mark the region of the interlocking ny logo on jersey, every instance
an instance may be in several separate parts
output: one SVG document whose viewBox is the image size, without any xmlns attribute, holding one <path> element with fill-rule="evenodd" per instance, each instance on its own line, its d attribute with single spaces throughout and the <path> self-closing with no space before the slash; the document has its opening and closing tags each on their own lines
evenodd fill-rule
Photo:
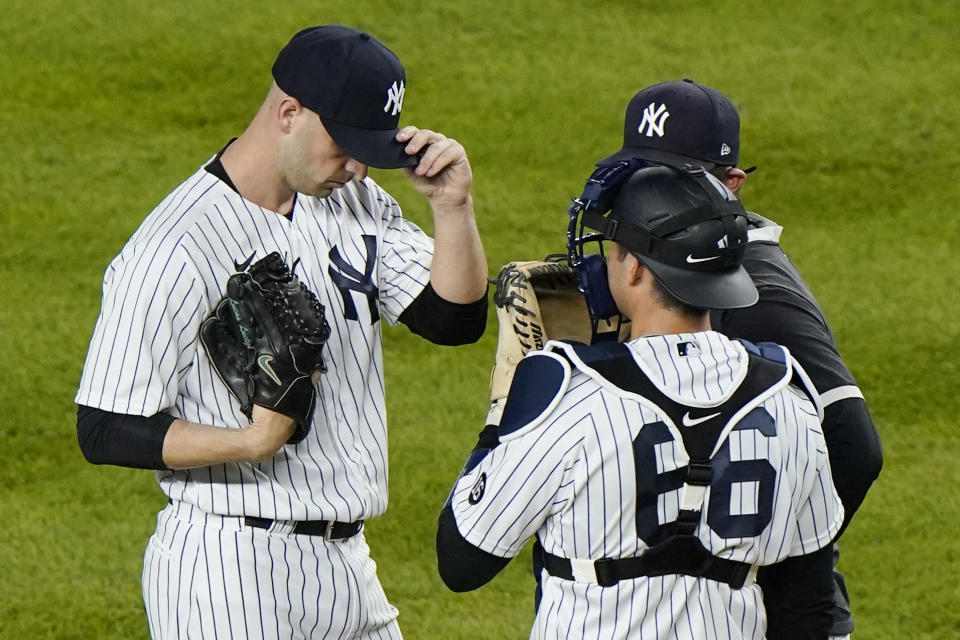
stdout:
<svg viewBox="0 0 960 640">
<path fill-rule="evenodd" d="M 665 104 L 661 104 L 658 108 L 655 103 L 650 103 L 643 112 L 643 117 L 638 128 L 639 133 L 644 134 L 644 127 L 646 126 L 645 136 L 651 137 L 655 134 L 659 137 L 664 137 L 664 125 L 666 120 L 670 115 L 666 108 Z"/>
<path fill-rule="evenodd" d="M 372 277 L 377 258 L 377 247 L 375 235 L 362 235 L 366 252 L 364 272 L 362 273 L 348 263 L 341 255 L 337 247 L 333 247 L 329 253 L 330 265 L 328 269 L 328 273 L 341 294 L 344 307 L 344 316 L 350 320 L 360 320 L 353 298 L 353 291 L 366 296 L 367 302 L 372 324 L 378 321 L 379 315 L 377 306 L 378 296 L 378 288 L 374 285 Z"/>
<path fill-rule="evenodd" d="M 401 81 L 398 88 L 397 82 L 393 82 L 392 86 L 387 90 L 387 101 L 383 109 L 385 113 L 392 107 L 392 111 L 389 115 L 396 115 L 401 112 L 405 89 L 403 81 Z"/>
</svg>

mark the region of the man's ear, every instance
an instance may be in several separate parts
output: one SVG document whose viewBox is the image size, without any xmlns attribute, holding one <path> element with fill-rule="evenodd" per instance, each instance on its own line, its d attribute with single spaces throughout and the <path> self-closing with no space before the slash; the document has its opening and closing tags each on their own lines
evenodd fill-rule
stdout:
<svg viewBox="0 0 960 640">
<path fill-rule="evenodd" d="M 724 185 L 733 193 L 739 197 L 739 192 L 747 178 L 747 174 L 742 170 L 737 167 L 731 167 L 728 170 L 723 180 Z"/>
<path fill-rule="evenodd" d="M 285 96 L 280 101 L 276 109 L 276 114 L 281 129 L 284 133 L 288 133 L 292 130 L 294 118 L 304 109 L 297 99 L 290 96 Z"/>
<path fill-rule="evenodd" d="M 630 283 L 632 286 L 638 284 L 646 274 L 647 277 L 652 277 L 652 274 L 633 253 L 628 253 L 628 259 L 632 261 L 631 268 L 631 279 Z"/>
</svg>

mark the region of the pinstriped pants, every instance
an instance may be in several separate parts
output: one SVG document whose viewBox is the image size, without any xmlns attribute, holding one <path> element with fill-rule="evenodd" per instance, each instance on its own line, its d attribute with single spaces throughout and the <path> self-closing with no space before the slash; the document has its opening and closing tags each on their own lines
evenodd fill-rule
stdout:
<svg viewBox="0 0 960 640">
<path fill-rule="evenodd" d="M 145 551 L 142 584 L 144 600 L 151 635 L 155 640 L 186 639 L 284 640 L 317 638 L 399 640 L 401 636 L 396 620 L 398 612 L 388 601 L 380 584 L 362 532 L 348 539 L 329 542 L 318 536 L 284 534 L 243 526 L 240 518 L 206 514 L 184 503 L 173 503 L 159 512 L 157 528 Z"/>
</svg>

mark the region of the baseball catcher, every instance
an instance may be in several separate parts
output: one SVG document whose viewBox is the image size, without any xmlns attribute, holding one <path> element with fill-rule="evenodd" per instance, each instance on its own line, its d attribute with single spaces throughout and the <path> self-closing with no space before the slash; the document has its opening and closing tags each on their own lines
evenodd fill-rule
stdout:
<svg viewBox="0 0 960 640">
<path fill-rule="evenodd" d="M 244 414 L 251 418 L 253 405 L 257 404 L 290 417 L 298 423 L 289 444 L 297 444 L 308 434 L 315 401 L 314 374 L 326 372 L 321 349 L 331 333 L 322 306 L 314 294 L 291 272 L 279 253 L 274 252 L 251 266 L 248 271 L 236 273 L 229 278 L 224 296 L 201 325 L 200 338 L 217 374 L 238 401 Z"/>
</svg>

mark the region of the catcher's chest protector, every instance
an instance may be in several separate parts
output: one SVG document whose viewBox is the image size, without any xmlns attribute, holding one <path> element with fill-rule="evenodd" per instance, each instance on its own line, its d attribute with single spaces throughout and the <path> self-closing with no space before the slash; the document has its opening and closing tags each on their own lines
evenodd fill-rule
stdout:
<svg viewBox="0 0 960 640">
<path fill-rule="evenodd" d="M 653 384 L 636 362 L 627 346 L 619 343 L 594 345 L 565 344 L 556 349 L 575 367 L 597 379 L 601 379 L 626 392 L 640 396 L 656 405 L 678 429 L 689 458 L 681 491 L 679 510 L 673 525 L 660 528 L 644 555 L 634 558 L 606 559 L 601 562 L 604 574 L 597 573 L 599 583 L 609 587 L 620 579 L 671 574 L 685 574 L 724 582 L 738 589 L 743 585 L 751 568 L 749 564 L 714 557 L 695 535 L 700 519 L 706 492 L 713 478 L 711 459 L 740 420 L 747 416 L 772 393 L 789 382 L 793 374 L 784 350 L 777 348 L 771 353 L 784 357 L 782 363 L 749 353 L 747 374 L 734 392 L 725 400 L 714 406 L 696 408 L 679 403 L 668 397 Z M 552 575 L 565 576 L 570 562 L 539 550 Z"/>
<path fill-rule="evenodd" d="M 554 350 L 569 360 L 574 367 L 597 379 L 601 379 L 624 391 L 644 397 L 662 410 L 679 430 L 686 450 L 690 458 L 691 469 L 699 464 L 709 466 L 710 458 L 736 424 L 773 391 L 790 383 L 793 372 L 787 364 L 749 353 L 749 362 L 747 375 L 733 394 L 723 403 L 708 408 L 688 406 L 677 402 L 662 393 L 649 379 L 634 359 L 628 347 L 623 343 L 588 345 L 570 343 Z M 712 416 L 709 420 L 699 420 L 690 413 Z M 696 429 L 680 427 L 691 424 L 690 420 L 696 421 Z"/>
</svg>

